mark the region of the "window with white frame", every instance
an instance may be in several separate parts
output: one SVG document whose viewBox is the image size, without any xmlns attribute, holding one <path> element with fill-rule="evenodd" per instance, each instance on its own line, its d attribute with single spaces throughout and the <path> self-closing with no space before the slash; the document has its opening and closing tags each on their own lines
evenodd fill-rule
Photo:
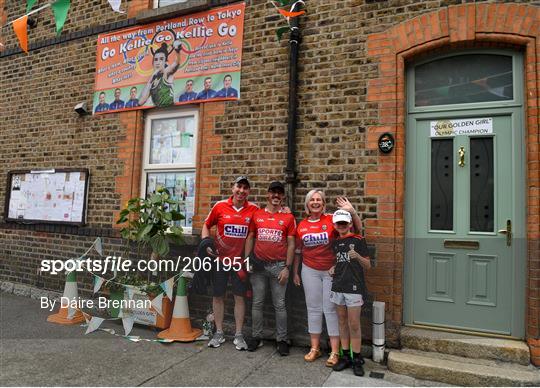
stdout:
<svg viewBox="0 0 540 388">
<path fill-rule="evenodd" d="M 164 7 L 169 5 L 181 3 L 185 3 L 190 0 L 154 0 L 154 8 Z"/>
<path fill-rule="evenodd" d="M 160 187 L 167 188 L 173 198 L 181 202 L 180 211 L 187 217 L 179 223 L 187 233 L 191 233 L 194 212 L 195 194 L 196 154 L 198 119 L 198 113 L 194 110 L 185 110 L 166 113 L 152 113 L 147 116 L 145 126 L 145 133 L 143 157 L 143 170 L 141 188 L 142 196 L 146 197 L 154 193 Z"/>
</svg>

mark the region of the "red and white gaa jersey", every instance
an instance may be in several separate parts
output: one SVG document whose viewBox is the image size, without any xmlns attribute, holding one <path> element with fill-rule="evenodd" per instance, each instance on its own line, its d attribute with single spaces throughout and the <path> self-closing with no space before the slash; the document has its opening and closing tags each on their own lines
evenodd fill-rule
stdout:
<svg viewBox="0 0 540 388">
<path fill-rule="evenodd" d="M 266 208 L 257 210 L 253 215 L 252 226 L 255 231 L 255 242 L 254 251 L 257 258 L 266 261 L 285 261 L 287 257 L 287 248 L 288 246 L 287 237 L 296 235 L 296 222 L 293 215 L 279 212 L 275 213 L 271 213 Z"/>
<path fill-rule="evenodd" d="M 318 270 L 329 270 L 335 264 L 336 258 L 331 245 L 337 236 L 332 220 L 332 215 L 328 214 L 323 214 L 320 219 L 316 221 L 306 218 L 299 223 L 297 229 L 296 248 L 302 252 L 303 263 L 311 268 Z"/>
<path fill-rule="evenodd" d="M 244 248 L 250 225 L 254 212 L 258 210 L 258 206 L 246 200 L 241 208 L 234 208 L 231 195 L 231 198 L 216 203 L 205 221 L 206 226 L 210 229 L 212 226 L 217 225 L 216 239 L 216 246 L 220 259 L 227 257 L 231 258 L 244 256 Z"/>
</svg>

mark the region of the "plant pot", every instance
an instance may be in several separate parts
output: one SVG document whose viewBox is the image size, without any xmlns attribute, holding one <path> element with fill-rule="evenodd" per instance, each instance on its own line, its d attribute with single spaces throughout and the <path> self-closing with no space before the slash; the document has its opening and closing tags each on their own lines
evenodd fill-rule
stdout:
<svg viewBox="0 0 540 388">
<path fill-rule="evenodd" d="M 173 306 L 172 302 L 164 295 L 162 301 L 162 316 L 153 307 L 145 308 L 138 308 L 122 309 L 125 315 L 133 315 L 135 323 L 151 326 L 161 329 L 165 329 L 169 327 L 171 322 Z M 125 292 L 121 290 L 114 291 L 111 291 L 109 298 L 111 300 L 121 301 L 125 299 Z M 143 300 L 151 300 L 155 298 L 155 295 L 147 295 L 143 293 L 134 293 L 133 297 L 134 301 L 138 299 Z M 112 318 L 118 318 L 121 308 L 119 307 L 109 307 L 108 311 Z"/>
</svg>

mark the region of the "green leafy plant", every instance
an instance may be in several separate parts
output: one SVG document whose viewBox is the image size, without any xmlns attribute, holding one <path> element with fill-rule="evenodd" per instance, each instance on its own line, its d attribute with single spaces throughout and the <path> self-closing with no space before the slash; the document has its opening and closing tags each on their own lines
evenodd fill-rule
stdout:
<svg viewBox="0 0 540 388">
<path fill-rule="evenodd" d="M 163 291 L 159 284 L 154 282 L 147 282 L 146 285 L 141 288 L 142 291 L 149 295 L 154 296 L 158 295 L 163 292 Z"/>
<path fill-rule="evenodd" d="M 126 208 L 121 211 L 117 224 L 122 224 L 127 222 L 127 226 L 121 229 L 121 236 L 125 239 L 136 242 L 143 247 L 150 247 L 154 256 L 161 257 L 167 256 L 170 251 L 170 243 L 183 244 L 183 231 L 181 227 L 173 224 L 186 218 L 179 210 L 180 202 L 171 198 L 169 191 L 165 188 L 158 188 L 157 192 L 146 199 L 140 198 L 133 198 L 128 201 Z"/>
</svg>

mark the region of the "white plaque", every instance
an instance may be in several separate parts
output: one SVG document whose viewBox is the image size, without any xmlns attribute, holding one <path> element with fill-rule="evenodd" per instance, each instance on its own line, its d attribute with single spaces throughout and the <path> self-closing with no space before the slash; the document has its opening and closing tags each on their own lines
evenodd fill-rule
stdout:
<svg viewBox="0 0 540 388">
<path fill-rule="evenodd" d="M 469 119 L 447 120 L 430 121 L 430 137 L 452 137 L 462 135 L 468 136 L 473 135 L 484 135 L 493 133 L 493 118 L 471 118 Z"/>
</svg>

